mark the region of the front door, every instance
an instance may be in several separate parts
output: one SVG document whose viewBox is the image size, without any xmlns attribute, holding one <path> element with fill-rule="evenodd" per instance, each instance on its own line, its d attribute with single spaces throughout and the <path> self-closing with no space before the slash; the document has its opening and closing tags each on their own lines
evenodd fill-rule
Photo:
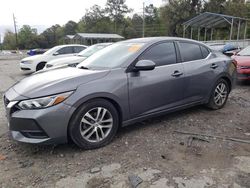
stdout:
<svg viewBox="0 0 250 188">
<path fill-rule="evenodd" d="M 150 71 L 146 71 L 132 72 L 128 73 L 129 92 L 130 110 L 131 114 L 131 118 L 141 116 L 168 109 L 182 104 L 183 94 L 184 71 L 182 64 L 177 62 L 176 52 L 176 48 L 173 42 L 166 42 L 158 44 L 151 47 L 143 54 L 137 60 L 151 60 L 156 63 L 156 68 Z"/>
</svg>

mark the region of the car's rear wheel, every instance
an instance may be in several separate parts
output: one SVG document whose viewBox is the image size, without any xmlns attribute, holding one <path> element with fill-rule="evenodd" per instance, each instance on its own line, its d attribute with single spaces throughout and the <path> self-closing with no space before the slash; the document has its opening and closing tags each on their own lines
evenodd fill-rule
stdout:
<svg viewBox="0 0 250 188">
<path fill-rule="evenodd" d="M 109 101 L 101 99 L 95 99 L 97 100 L 92 100 L 82 105 L 73 116 L 70 123 L 69 128 L 69 134 L 74 143 L 81 148 L 86 149 L 94 149 L 102 147 L 106 145 L 111 142 L 115 135 L 117 131 L 119 124 L 119 117 L 116 109 Z"/>
<path fill-rule="evenodd" d="M 227 101 L 230 89 L 229 90 L 229 86 L 226 80 L 222 79 L 219 79 L 214 87 L 210 97 L 209 102 L 207 105 L 209 108 L 215 110 L 223 108 Z"/>
</svg>

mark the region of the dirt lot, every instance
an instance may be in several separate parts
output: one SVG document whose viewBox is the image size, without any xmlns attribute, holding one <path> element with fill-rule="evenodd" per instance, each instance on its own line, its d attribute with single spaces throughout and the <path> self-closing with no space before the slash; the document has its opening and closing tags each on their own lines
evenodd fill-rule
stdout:
<svg viewBox="0 0 250 188">
<path fill-rule="evenodd" d="M 2 101 L 0 103 L 0 187 L 101 187 L 131 187 L 129 176 L 134 175 L 144 181 L 137 187 L 170 187 L 189 188 L 220 187 L 227 188 L 250 187 L 250 144 L 210 137 L 195 137 L 192 142 L 190 135 L 179 134 L 174 131 L 178 130 L 217 136 L 240 138 L 250 141 L 250 84 L 241 84 L 232 92 L 225 108 L 217 111 L 211 111 L 201 106 L 149 120 L 121 129 L 112 143 L 105 147 L 97 150 L 87 151 L 81 150 L 72 144 L 53 146 L 39 146 L 22 144 L 9 139 L 6 127 L 7 127 Z M 0 60 L 0 94 L 16 81 L 25 76 L 18 69 L 18 60 Z"/>
</svg>

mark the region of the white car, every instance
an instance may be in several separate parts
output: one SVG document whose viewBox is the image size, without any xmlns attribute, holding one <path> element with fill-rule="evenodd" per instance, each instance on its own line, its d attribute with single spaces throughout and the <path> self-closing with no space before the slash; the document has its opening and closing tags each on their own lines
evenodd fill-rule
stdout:
<svg viewBox="0 0 250 188">
<path fill-rule="evenodd" d="M 62 45 L 56 46 L 52 48 L 43 54 L 39 55 L 35 55 L 33 56 L 27 57 L 21 60 L 20 65 L 21 70 L 25 71 L 34 72 L 43 69 L 47 62 L 52 60 L 55 59 L 72 56 L 78 53 L 87 48 L 87 46 L 74 44 L 75 45 Z"/>
<path fill-rule="evenodd" d="M 60 67 L 68 66 L 75 67 L 80 63 L 93 54 L 106 47 L 112 44 L 113 43 L 100 43 L 93 45 L 82 51 L 78 54 L 74 56 L 66 57 L 53 60 L 49 61 L 44 68 L 44 69 Z"/>
</svg>

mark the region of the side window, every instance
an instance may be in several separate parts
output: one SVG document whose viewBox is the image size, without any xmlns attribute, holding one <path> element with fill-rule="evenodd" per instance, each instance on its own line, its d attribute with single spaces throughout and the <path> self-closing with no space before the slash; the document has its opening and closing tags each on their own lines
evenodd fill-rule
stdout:
<svg viewBox="0 0 250 188">
<path fill-rule="evenodd" d="M 81 46 L 75 46 L 74 49 L 74 53 L 78 53 L 84 50 L 85 49 L 87 49 L 85 47 Z"/>
<path fill-rule="evenodd" d="M 180 52 L 183 60 L 184 62 L 197 60 L 202 59 L 203 59 L 203 56 L 199 45 L 191 43 L 180 42 L 179 44 L 180 48 Z"/>
<path fill-rule="evenodd" d="M 73 47 L 64 47 L 60 49 L 57 51 L 57 52 L 62 55 L 65 54 L 70 54 L 75 53 L 73 51 Z"/>
<path fill-rule="evenodd" d="M 168 42 L 164 43 L 158 44 L 152 47 L 142 55 L 139 59 L 142 60 L 151 60 L 155 62 L 157 67 L 158 66 L 167 65 L 176 63 L 176 54 L 175 47 L 173 42 Z"/>
<path fill-rule="evenodd" d="M 210 51 L 205 47 L 204 46 L 200 46 L 202 52 L 203 58 L 205 58 L 209 55 Z"/>
</svg>

